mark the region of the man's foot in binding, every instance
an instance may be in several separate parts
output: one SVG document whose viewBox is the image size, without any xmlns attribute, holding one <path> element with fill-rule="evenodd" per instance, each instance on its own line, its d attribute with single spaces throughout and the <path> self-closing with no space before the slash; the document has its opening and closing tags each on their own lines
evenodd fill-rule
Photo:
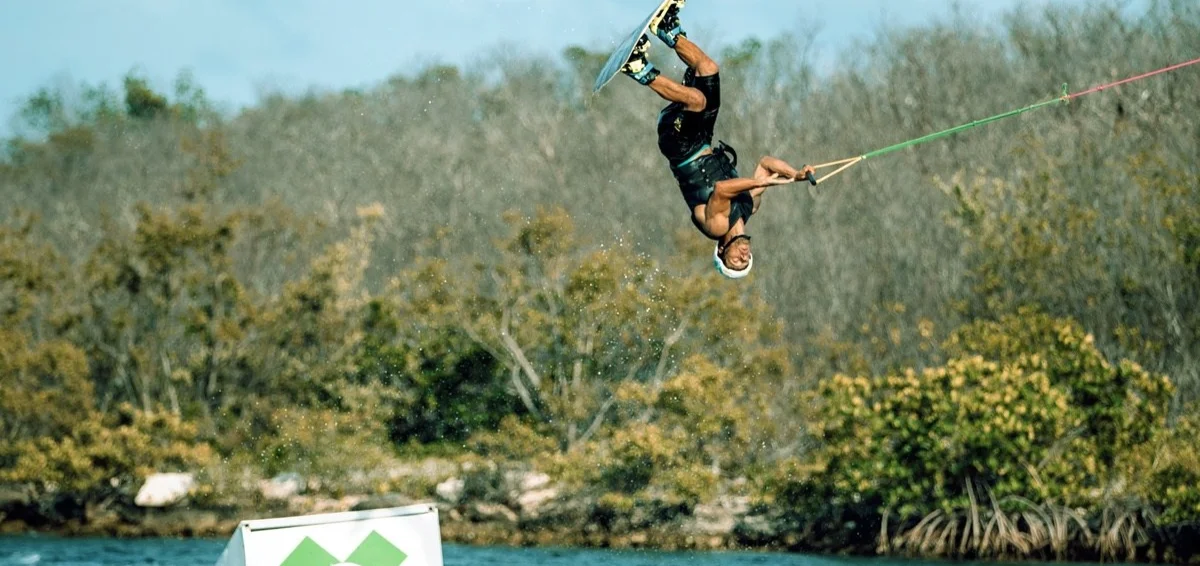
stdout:
<svg viewBox="0 0 1200 566">
<path fill-rule="evenodd" d="M 679 37 L 686 37 L 686 32 L 682 29 L 679 17 L 679 11 L 685 5 L 685 0 L 680 0 L 667 6 L 664 11 L 660 20 L 652 27 L 657 37 L 669 47 L 674 48 L 677 42 Z"/>
<path fill-rule="evenodd" d="M 643 85 L 649 85 L 660 73 L 648 60 L 647 56 L 650 48 L 650 42 L 648 36 L 643 35 L 638 41 L 625 65 L 621 69 L 621 71 Z"/>
</svg>

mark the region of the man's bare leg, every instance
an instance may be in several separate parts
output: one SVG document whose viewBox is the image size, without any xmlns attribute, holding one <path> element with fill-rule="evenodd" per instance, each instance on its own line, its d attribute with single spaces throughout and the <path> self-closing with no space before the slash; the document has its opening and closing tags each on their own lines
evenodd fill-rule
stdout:
<svg viewBox="0 0 1200 566">
<path fill-rule="evenodd" d="M 689 40 L 686 36 L 681 35 L 677 38 L 674 49 L 679 58 L 690 68 L 695 70 L 696 76 L 710 76 L 719 73 L 719 65 L 712 59 L 698 46 Z"/>
<path fill-rule="evenodd" d="M 761 204 L 763 195 L 768 187 L 760 187 L 750 191 L 749 193 L 752 199 L 753 204 L 751 214 L 756 214 Z"/>
<path fill-rule="evenodd" d="M 660 75 L 647 86 L 666 101 L 682 103 L 688 111 L 695 112 L 703 111 L 706 106 L 706 98 L 702 92 L 695 88 L 685 86 L 667 77 Z"/>
<path fill-rule="evenodd" d="M 621 71 L 641 84 L 645 85 L 665 100 L 683 104 L 687 110 L 695 112 L 701 111 L 705 108 L 706 100 L 702 92 L 697 89 L 685 86 L 662 75 L 649 61 L 647 57 L 649 50 L 649 36 L 643 36 L 635 46 L 626 64 L 622 67 Z"/>
<path fill-rule="evenodd" d="M 666 101 L 682 103 L 689 112 L 702 112 L 707 106 L 706 97 L 700 90 L 680 83 L 658 74 L 657 70 L 642 78 L 643 65 L 651 66 L 645 58 L 648 51 L 647 38 L 643 38 L 635 47 L 634 53 L 627 65 L 635 79 L 647 86 Z M 696 76 L 703 77 L 715 75 L 720 71 L 717 63 L 695 44 L 688 39 L 679 26 L 676 11 L 667 15 L 661 24 L 670 26 L 657 32 L 659 38 L 669 45 Z M 664 33 L 664 29 L 674 30 Z"/>
<path fill-rule="evenodd" d="M 647 85 L 654 91 L 667 101 L 683 103 L 688 111 L 699 112 L 704 110 L 707 102 L 703 93 L 695 88 L 686 86 L 661 75 Z M 698 46 L 685 36 L 681 35 L 676 40 L 674 50 L 681 60 L 699 76 L 712 76 L 719 72 L 719 65 L 712 59 Z"/>
</svg>

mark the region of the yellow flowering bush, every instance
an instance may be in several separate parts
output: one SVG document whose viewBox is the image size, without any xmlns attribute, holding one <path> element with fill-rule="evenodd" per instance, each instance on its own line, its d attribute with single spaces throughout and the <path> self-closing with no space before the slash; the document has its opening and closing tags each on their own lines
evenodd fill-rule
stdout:
<svg viewBox="0 0 1200 566">
<path fill-rule="evenodd" d="M 981 321 L 963 327 L 950 338 L 947 350 L 951 352 L 971 352 L 1002 363 L 1013 364 L 1027 371 L 1045 372 L 1053 385 L 1066 393 L 1071 411 L 1079 421 L 1071 439 L 1074 454 L 1084 466 L 1076 467 L 1077 475 L 1070 479 L 1079 496 L 1091 490 L 1108 488 L 1110 484 L 1135 472 L 1121 469 L 1120 457 L 1153 440 L 1165 428 L 1169 404 L 1175 389 L 1167 376 L 1148 372 L 1132 361 L 1109 362 L 1097 348 L 1094 338 L 1073 321 L 1058 319 L 1030 309 L 1024 309 L 1015 314 L 993 321 Z"/>
<path fill-rule="evenodd" d="M 1029 472 L 1046 459 L 1055 443 L 1077 424 L 1067 414 L 1067 395 L 1052 386 L 1045 373 L 1025 371 L 1013 366 L 1004 366 L 976 357 L 953 360 L 945 366 L 919 372 L 911 370 L 877 379 L 840 375 L 822 383 L 820 418 L 813 428 L 826 442 L 824 454 L 828 463 L 820 481 L 828 483 L 836 500 L 848 503 L 866 503 L 910 517 L 940 504 L 953 505 L 967 501 L 966 482 L 982 482 L 1001 494 L 1049 496 L 1051 487 Z"/>
<path fill-rule="evenodd" d="M 151 473 L 169 471 L 195 471 L 213 462 L 214 455 L 209 444 L 198 440 L 195 426 L 169 414 L 149 414 L 126 405 L 114 413 L 103 417 L 96 413 L 82 415 L 65 436 L 44 436 L 19 440 L 12 448 L 11 465 L 0 469 L 0 481 L 31 485 L 40 494 L 66 494 L 82 500 L 102 500 L 116 493 L 130 495 L 137 490 L 141 480 Z"/>
<path fill-rule="evenodd" d="M 808 491 L 791 491 L 814 500 L 793 502 L 808 506 L 849 506 L 867 514 L 885 512 L 911 519 L 937 509 L 969 508 L 971 498 L 986 492 L 999 502 L 1012 495 L 1040 501 L 1055 500 L 1072 506 L 1094 502 L 1115 480 L 1124 476 L 1117 456 L 1151 439 L 1163 428 L 1171 392 L 1170 382 L 1127 361 L 1112 365 L 1099 353 L 1090 337 L 1073 323 L 1031 313 L 995 321 L 972 324 L 955 333 L 945 349 L 957 355 L 943 366 L 873 377 L 838 375 L 819 384 L 811 431 L 823 442 L 815 454 L 824 467 L 810 477 Z"/>
</svg>

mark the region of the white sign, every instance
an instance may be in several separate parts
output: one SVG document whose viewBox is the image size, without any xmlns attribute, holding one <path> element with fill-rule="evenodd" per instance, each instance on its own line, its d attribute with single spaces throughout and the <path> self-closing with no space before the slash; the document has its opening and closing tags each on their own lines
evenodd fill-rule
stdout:
<svg viewBox="0 0 1200 566">
<path fill-rule="evenodd" d="M 390 509 L 318 515 L 242 522 L 226 547 L 216 566 L 443 566 L 437 508 L 431 505 L 417 505 Z"/>
</svg>

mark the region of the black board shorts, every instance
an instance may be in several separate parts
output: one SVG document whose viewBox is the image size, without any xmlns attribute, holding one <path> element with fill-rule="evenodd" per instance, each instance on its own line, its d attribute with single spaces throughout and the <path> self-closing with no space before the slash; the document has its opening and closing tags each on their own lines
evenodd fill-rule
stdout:
<svg viewBox="0 0 1200 566">
<path fill-rule="evenodd" d="M 706 96 L 706 105 L 703 111 L 697 112 L 688 111 L 682 103 L 673 102 L 660 111 L 657 130 L 659 149 L 673 168 L 686 161 L 711 143 L 720 106 L 720 83 L 719 74 L 696 77 L 685 81 L 685 85 L 694 87 Z"/>
<path fill-rule="evenodd" d="M 683 103 L 673 102 L 660 112 L 658 126 L 658 142 L 660 151 L 667 159 L 690 211 L 700 204 L 706 204 L 711 195 L 717 181 L 739 177 L 736 167 L 736 153 L 723 142 L 716 147 L 712 147 L 713 136 L 721 102 L 719 73 L 715 75 L 687 78 L 684 84 L 698 89 L 706 96 L 706 105 L 703 111 L 697 112 L 687 111 Z M 741 193 L 731 202 L 730 227 L 740 218 L 747 223 L 753 211 L 753 200 L 748 193 Z M 703 150 L 712 148 L 713 154 L 699 155 Z M 694 223 L 698 222 L 693 215 L 689 214 Z"/>
</svg>

